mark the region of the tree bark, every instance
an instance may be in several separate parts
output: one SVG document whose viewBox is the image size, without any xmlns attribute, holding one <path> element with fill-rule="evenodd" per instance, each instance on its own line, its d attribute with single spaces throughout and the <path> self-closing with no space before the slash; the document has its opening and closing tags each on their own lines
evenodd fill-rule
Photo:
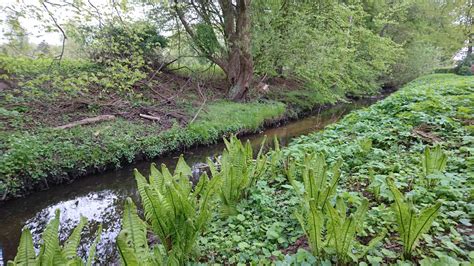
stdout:
<svg viewBox="0 0 474 266">
<path fill-rule="evenodd" d="M 228 82 L 230 87 L 228 91 L 228 98 L 234 101 L 242 100 L 246 96 L 249 91 L 253 77 L 253 61 L 251 53 L 250 8 L 251 0 L 238 0 L 235 11 L 235 30 L 228 37 L 228 41 L 230 50 L 228 56 L 228 63 L 226 73 Z M 229 13 L 233 13 L 231 9 Z M 225 17 L 223 21 L 227 21 Z M 226 22 L 226 29 L 228 26 Z"/>
<path fill-rule="evenodd" d="M 201 47 L 199 43 L 196 44 L 200 53 L 214 63 L 221 67 L 226 75 L 227 80 L 229 87 L 227 94 L 228 98 L 234 101 L 239 101 L 245 98 L 250 89 L 253 77 L 253 61 L 251 53 L 250 8 L 251 0 L 218 0 L 221 16 L 218 20 L 222 31 L 225 43 L 225 47 L 220 55 L 214 54 L 209 54 L 205 47 Z M 192 39 L 196 39 L 196 34 L 187 20 L 184 10 L 179 5 L 178 0 L 174 0 L 174 7 L 178 16 L 186 31 Z M 209 10 L 199 7 L 207 4 L 202 0 L 196 0 L 201 3 L 198 5 L 190 5 L 195 9 L 197 14 L 202 17 L 205 22 L 210 23 L 211 19 L 208 17 L 213 14 L 206 14 Z"/>
</svg>

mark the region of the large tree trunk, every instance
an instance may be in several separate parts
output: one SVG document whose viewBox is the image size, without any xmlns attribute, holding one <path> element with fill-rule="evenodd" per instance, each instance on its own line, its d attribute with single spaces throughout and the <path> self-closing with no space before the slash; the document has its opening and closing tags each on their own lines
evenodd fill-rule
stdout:
<svg viewBox="0 0 474 266">
<path fill-rule="evenodd" d="M 237 12 L 235 36 L 232 36 L 229 41 L 231 50 L 229 56 L 227 76 L 230 86 L 227 97 L 234 101 L 243 99 L 246 95 L 250 88 L 253 76 L 253 61 L 251 53 L 250 10 L 250 0 L 239 0 L 237 6 Z"/>
<path fill-rule="evenodd" d="M 229 64 L 226 71 L 228 83 L 229 83 L 228 98 L 234 101 L 240 100 L 244 98 L 250 89 L 251 84 L 253 76 L 253 64 L 251 55 L 242 53 L 241 51 L 235 51 L 233 55 L 231 60 L 229 60 Z"/>
<path fill-rule="evenodd" d="M 194 9 L 196 14 L 201 17 L 204 21 L 210 25 L 212 24 L 211 16 L 215 16 L 216 12 L 210 10 L 208 5 L 212 5 L 214 9 L 220 8 L 221 13 L 217 15 L 218 26 L 222 28 L 225 45 L 219 54 L 210 52 L 203 44 L 198 41 L 195 42 L 197 49 L 207 58 L 222 68 L 226 75 L 229 86 L 227 97 L 235 102 L 244 99 L 250 89 L 253 77 L 253 61 L 251 53 L 251 33 L 250 29 L 251 25 L 250 17 L 251 7 L 251 0 L 217 0 L 218 7 L 213 5 L 214 2 L 202 0 L 191 0 L 188 7 Z M 178 17 L 182 23 L 186 31 L 192 39 L 197 40 L 197 36 L 192 27 L 187 20 L 184 9 L 180 4 L 187 3 L 174 0 L 174 7 Z"/>
<path fill-rule="evenodd" d="M 236 10 L 235 14 L 231 9 L 226 8 L 232 5 L 222 5 L 224 10 L 224 17 L 228 34 L 228 38 L 229 50 L 226 69 L 223 70 L 226 72 L 228 83 L 229 83 L 228 98 L 234 101 L 242 100 L 246 95 L 250 89 L 251 84 L 253 77 L 253 61 L 251 53 L 251 35 L 250 28 L 251 24 L 250 19 L 250 0 L 237 0 Z M 231 27 L 235 29 L 230 30 Z"/>
</svg>

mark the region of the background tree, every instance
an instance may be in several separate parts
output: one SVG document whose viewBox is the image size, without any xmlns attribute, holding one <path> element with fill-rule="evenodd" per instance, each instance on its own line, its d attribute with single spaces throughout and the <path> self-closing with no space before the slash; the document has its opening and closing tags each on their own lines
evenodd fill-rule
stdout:
<svg viewBox="0 0 474 266">
<path fill-rule="evenodd" d="M 238 0 L 234 2 L 230 0 L 221 0 L 217 1 L 207 0 L 200 0 L 180 1 L 174 0 L 173 8 L 197 51 L 202 55 L 220 67 L 225 73 L 229 84 L 228 97 L 233 100 L 240 100 L 244 98 L 250 89 L 253 76 L 253 64 L 251 50 L 251 34 L 250 30 L 251 24 L 250 16 L 251 8 L 251 0 Z"/>
</svg>

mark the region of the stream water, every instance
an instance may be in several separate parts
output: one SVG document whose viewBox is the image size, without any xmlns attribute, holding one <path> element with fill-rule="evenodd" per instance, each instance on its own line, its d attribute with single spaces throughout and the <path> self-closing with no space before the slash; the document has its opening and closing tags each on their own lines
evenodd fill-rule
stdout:
<svg viewBox="0 0 474 266">
<path fill-rule="evenodd" d="M 80 178 L 72 183 L 55 186 L 45 191 L 36 192 L 24 198 L 11 200 L 0 206 L 0 266 L 8 260 L 14 258 L 18 246 L 22 228 L 26 226 L 31 230 L 35 244 L 39 242 L 40 236 L 49 220 L 53 218 L 56 208 L 61 211 L 61 220 L 60 236 L 61 240 L 65 239 L 78 222 L 81 215 L 88 218 L 89 224 L 85 229 L 82 236 L 83 240 L 78 251 L 84 255 L 94 237 L 94 233 L 100 223 L 103 227 L 100 244 L 98 246 L 97 257 L 102 264 L 116 261 L 115 244 L 115 239 L 120 230 L 120 220 L 124 200 L 128 197 L 132 197 L 138 203 L 138 196 L 135 181 L 132 174 L 134 168 L 147 175 L 149 171 L 150 160 L 130 165 L 120 169 Z M 291 122 L 282 126 L 265 130 L 257 134 L 242 137 L 242 139 L 249 139 L 254 147 L 259 146 L 264 136 L 268 135 L 268 140 L 272 140 L 275 135 L 283 146 L 287 145 L 292 138 L 319 130 L 327 125 L 335 122 L 343 116 L 353 110 L 368 106 L 381 98 L 376 98 L 365 98 L 348 103 L 338 104 L 329 108 L 297 121 Z M 210 146 L 199 146 L 152 160 L 158 165 L 164 163 L 169 166 L 174 166 L 180 153 L 184 154 L 185 160 L 191 165 L 201 162 L 205 162 L 206 158 L 218 155 L 224 148 L 223 142 Z"/>
</svg>

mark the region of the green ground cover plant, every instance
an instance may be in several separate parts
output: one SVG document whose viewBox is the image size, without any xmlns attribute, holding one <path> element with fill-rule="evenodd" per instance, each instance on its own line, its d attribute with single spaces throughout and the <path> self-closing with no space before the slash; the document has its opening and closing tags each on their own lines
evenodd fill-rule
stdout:
<svg viewBox="0 0 474 266">
<path fill-rule="evenodd" d="M 156 124 L 118 119 L 92 126 L 72 128 L 67 130 L 57 130 L 50 128 L 41 128 L 28 132 L 2 132 L 0 147 L 3 152 L 0 159 L 0 197 L 6 198 L 20 195 L 37 186 L 47 187 L 49 183 L 56 183 L 73 175 L 79 175 L 91 169 L 102 169 L 108 166 L 118 167 L 124 163 L 131 162 L 140 154 L 150 158 L 185 147 L 200 144 L 209 144 L 217 141 L 225 134 L 239 132 L 256 132 L 266 121 L 277 120 L 283 116 L 285 111 L 285 105 L 277 102 L 257 102 L 248 104 L 227 102 L 216 102 L 209 105 L 210 112 L 205 112 L 192 123 L 183 128 L 177 124 L 168 129 L 164 129 Z"/>
<path fill-rule="evenodd" d="M 473 137 L 469 122 L 472 116 L 468 117 L 463 113 L 472 113 L 474 104 L 474 78 L 446 74 L 424 76 L 416 80 L 386 99 L 366 109 L 354 112 L 320 132 L 297 138 L 283 152 L 285 158 L 292 157 L 300 174 L 306 157 L 310 154 L 324 153 L 326 164 L 332 165 L 341 160 L 341 177 L 335 194 L 344 201 L 351 213 L 367 198 L 370 202 L 362 223 L 363 227 L 351 252 L 361 251 L 386 228 L 387 234 L 360 259 L 359 263 L 376 264 L 397 264 L 403 261 L 403 242 L 397 231 L 396 215 L 390 206 L 395 201 L 386 181 L 387 176 L 393 176 L 396 185 L 420 210 L 433 205 L 438 200 L 443 200 L 441 210 L 427 233 L 421 234 L 418 245 L 412 252 L 411 261 L 424 265 L 449 262 L 454 265 L 468 264 L 474 254 L 469 249 L 472 210 L 473 148 Z M 264 176 L 249 193 L 249 197 L 238 206 L 240 220 L 235 216 L 225 220 L 216 216 L 201 241 L 203 254 L 210 254 L 209 259 L 213 262 L 269 261 L 269 257 L 282 259 L 280 263 L 313 263 L 317 260 L 312 254 L 302 250 L 295 252 L 298 248 L 307 246 L 300 238 L 304 233 L 293 215 L 300 207 L 298 194 L 288 182 L 282 169 L 280 174 Z M 424 183 L 422 159 L 426 146 L 432 150 L 439 144 L 448 157 L 444 173 L 437 186 L 428 188 Z M 329 256 L 328 261 L 336 262 L 336 257 Z"/>
<path fill-rule="evenodd" d="M 169 200 L 171 195 L 195 202 L 209 202 L 206 222 L 194 227 L 195 237 L 190 238 L 192 249 L 179 248 L 183 255 L 181 262 L 204 264 L 222 263 L 273 264 L 277 265 L 302 264 L 417 265 L 470 265 L 474 257 L 471 247 L 473 226 L 470 218 L 473 214 L 472 191 L 474 149 L 474 137 L 470 126 L 474 105 L 474 78 L 449 74 L 437 74 L 419 78 L 386 99 L 368 108 L 353 113 L 322 131 L 297 138 L 287 148 L 266 153 L 265 171 L 248 190 L 247 195 L 238 202 L 232 215 L 223 217 L 218 210 L 221 204 L 216 193 L 208 201 L 201 195 L 198 200 L 195 196 L 202 191 L 199 183 L 193 191 L 186 177 L 190 175 L 182 157 L 174 174 L 168 174 L 165 167 L 161 172 L 153 170 L 149 183 L 138 177 L 140 195 L 152 189 L 157 193 L 148 199 L 142 195 L 142 203 L 145 207 L 145 218 L 161 241 L 159 246 L 143 240 L 146 229 L 142 222 L 136 222 L 141 241 L 140 247 L 150 246 L 145 250 L 167 250 L 168 238 L 178 241 L 174 233 L 161 234 L 156 228 L 147 205 L 154 200 L 169 201 L 161 204 L 168 213 L 154 218 L 176 221 L 176 225 L 187 227 L 186 222 L 194 224 L 194 218 L 185 219 L 187 214 L 201 211 L 200 204 L 183 213 L 187 205 L 182 199 Z M 130 225 L 123 221 L 124 232 L 118 241 L 119 248 L 124 245 L 138 260 L 148 258 L 132 252 L 134 245 L 128 232 Z M 436 186 L 427 186 L 424 177 L 427 164 L 419 160 L 426 157 L 439 173 Z M 141 221 L 132 203 L 127 201 L 126 211 L 134 221 Z M 169 263 L 175 253 L 153 253 L 153 258 Z M 201 184 L 215 182 L 216 187 L 223 186 L 221 177 L 209 180 L 203 174 Z M 188 245 L 187 239 L 180 239 L 176 246 Z M 234 140 L 229 145 L 243 146 Z"/>
</svg>

